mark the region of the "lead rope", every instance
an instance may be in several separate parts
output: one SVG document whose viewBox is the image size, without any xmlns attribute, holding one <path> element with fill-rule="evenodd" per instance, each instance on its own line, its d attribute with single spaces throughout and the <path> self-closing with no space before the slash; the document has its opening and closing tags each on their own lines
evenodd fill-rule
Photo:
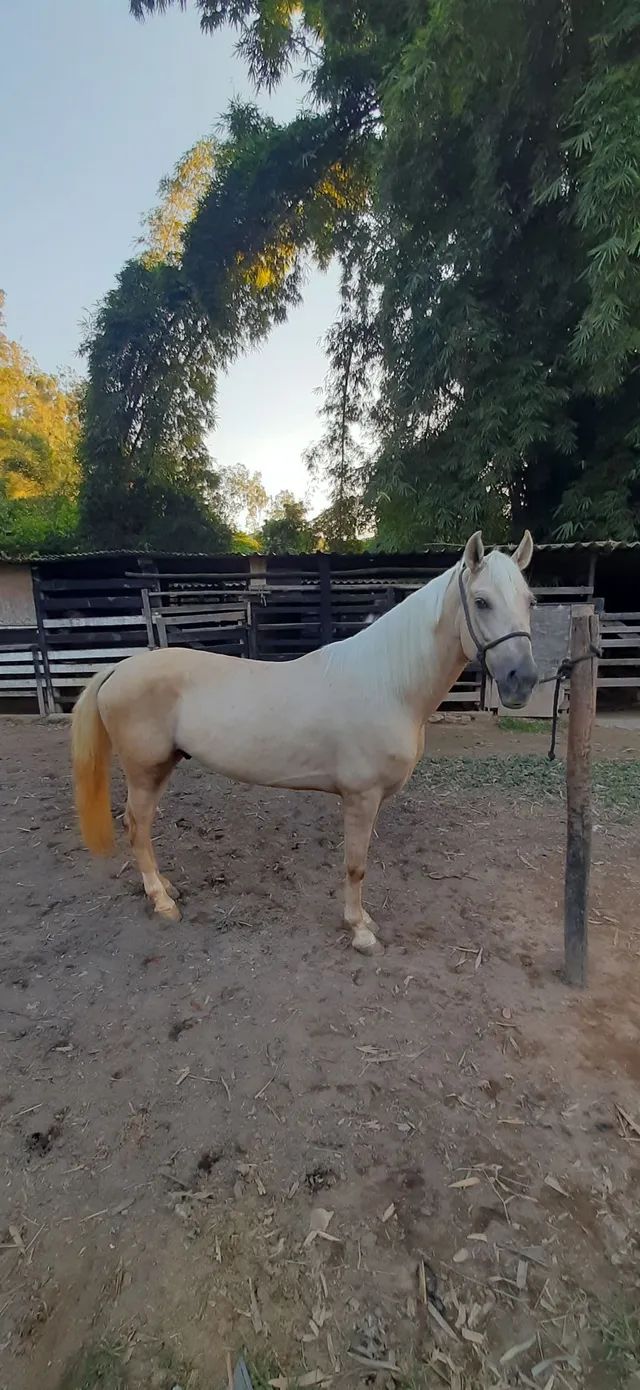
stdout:
<svg viewBox="0 0 640 1390">
<path fill-rule="evenodd" d="M 540 680 L 537 684 L 542 685 L 553 682 L 555 683 L 553 702 L 551 740 L 548 755 L 549 761 L 554 761 L 556 757 L 556 748 L 559 712 L 559 700 L 562 683 L 569 679 L 575 666 L 585 661 L 591 661 L 595 658 L 599 659 L 603 653 L 591 642 L 589 652 L 573 660 L 566 658 L 561 662 L 555 675 Z"/>
</svg>

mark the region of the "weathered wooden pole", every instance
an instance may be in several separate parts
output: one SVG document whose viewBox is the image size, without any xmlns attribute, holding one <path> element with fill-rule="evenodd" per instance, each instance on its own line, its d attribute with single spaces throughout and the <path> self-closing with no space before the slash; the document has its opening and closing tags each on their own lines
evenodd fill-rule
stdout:
<svg viewBox="0 0 640 1390">
<path fill-rule="evenodd" d="M 597 659 L 592 654 L 592 648 L 598 649 L 599 621 L 592 604 L 574 605 L 572 613 L 570 659 L 574 663 L 571 674 L 566 776 L 567 794 L 567 846 L 565 880 L 565 973 L 569 984 L 582 987 L 586 984 L 588 953 L 588 916 L 592 821 L 591 794 L 591 742 L 596 699 Z"/>
</svg>

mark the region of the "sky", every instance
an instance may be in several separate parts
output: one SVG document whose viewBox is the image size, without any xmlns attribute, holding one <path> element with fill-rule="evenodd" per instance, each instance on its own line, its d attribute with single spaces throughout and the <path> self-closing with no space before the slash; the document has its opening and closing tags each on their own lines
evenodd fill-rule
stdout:
<svg viewBox="0 0 640 1390">
<path fill-rule="evenodd" d="M 301 87 L 291 78 L 270 98 L 252 92 L 242 62 L 234 54 L 234 34 L 201 35 L 195 10 L 173 10 L 139 24 L 128 15 L 128 0 L 0 0 L 0 286 L 5 292 L 7 329 L 46 371 L 84 370 L 78 352 L 84 318 L 112 284 L 124 261 L 135 252 L 141 217 L 156 201 L 158 183 L 185 150 L 214 127 L 233 96 L 251 97 L 282 121 L 292 116 Z M 218 385 L 218 425 L 211 442 L 212 453 L 221 467 L 239 463 L 261 471 L 269 492 L 285 488 L 314 499 L 300 454 L 320 432 L 316 416 L 326 365 L 321 343 L 337 307 L 337 274 L 310 273 L 303 305 L 259 348 L 236 363 Z"/>
</svg>

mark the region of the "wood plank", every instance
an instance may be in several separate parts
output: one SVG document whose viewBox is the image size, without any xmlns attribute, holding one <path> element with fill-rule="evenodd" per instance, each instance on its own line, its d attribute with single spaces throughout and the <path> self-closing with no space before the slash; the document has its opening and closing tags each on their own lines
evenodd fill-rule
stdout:
<svg viewBox="0 0 640 1390">
<path fill-rule="evenodd" d="M 215 617 L 211 615 L 203 615 L 199 618 L 192 618 L 185 620 L 174 619 L 167 617 L 163 618 L 166 628 L 174 632 L 178 630 L 186 632 L 192 632 L 196 635 L 209 628 L 225 633 L 233 634 L 244 629 L 245 624 L 237 621 L 222 623 Z"/>
<path fill-rule="evenodd" d="M 88 590 L 95 590 L 99 592 L 114 592 L 119 588 L 132 594 L 146 586 L 147 580 L 142 577 L 134 578 L 115 576 L 108 578 L 95 578 L 89 575 L 79 579 L 55 578 L 41 577 L 39 583 L 44 597 L 50 590 L 52 595 L 67 593 L 72 594 L 78 592 L 86 594 Z"/>
<path fill-rule="evenodd" d="M 276 633 L 280 630 L 287 631 L 297 634 L 299 640 L 303 643 L 308 635 L 316 635 L 323 630 L 317 618 L 309 619 L 303 623 L 290 621 L 285 618 L 276 621 L 258 622 L 257 627 L 259 634 L 259 641 L 268 640 L 270 634 Z"/>
<path fill-rule="evenodd" d="M 447 695 L 438 708 L 441 709 L 449 703 L 463 703 L 472 707 L 479 707 L 480 695 L 479 688 L 476 699 L 471 693 L 463 692 L 458 692 L 455 688 Z"/>
<path fill-rule="evenodd" d="M 39 650 L 38 642 L 34 640 L 23 642 L 18 642 L 8 639 L 4 644 L 0 641 L 0 656 L 6 651 L 9 652 L 31 652 Z M 0 628 L 0 639 L 3 634 Z"/>
<path fill-rule="evenodd" d="M 244 650 L 246 645 L 246 628 L 239 628 L 231 632 L 227 630 L 222 632 L 215 629 L 207 629 L 192 635 L 192 641 L 187 644 L 214 651 L 224 652 L 237 649 Z M 172 645 L 179 645 L 179 643 L 172 643 Z"/>
<path fill-rule="evenodd" d="M 172 600 L 187 598 L 212 597 L 224 600 L 229 598 L 233 600 L 245 597 L 249 600 L 249 589 L 239 587 L 232 589 L 215 585 L 206 586 L 198 585 L 192 586 L 186 583 L 183 588 L 165 588 L 161 586 L 152 591 L 154 597 Z"/>
<path fill-rule="evenodd" d="M 9 663 L 18 663 L 29 664 L 29 656 L 30 658 L 30 664 L 34 665 L 34 657 L 28 648 L 20 649 L 15 648 L 4 650 L 0 649 L 0 668 Z"/>
<path fill-rule="evenodd" d="M 76 596 L 72 598 L 57 598 L 43 599 L 43 611 L 46 617 L 71 611 L 88 613 L 100 609 L 106 609 L 111 613 L 131 613 L 135 611 L 137 594 L 133 594 L 120 596 L 112 593 L 107 593 L 102 596 Z"/>
<path fill-rule="evenodd" d="M 230 624 L 246 621 L 246 607 L 230 609 L 223 607 L 213 607 L 206 605 L 199 607 L 184 606 L 153 608 L 153 614 L 161 613 L 166 622 L 184 621 L 183 620 L 195 622 L 212 618 L 219 622 L 226 621 Z"/>
<path fill-rule="evenodd" d="M 140 578 L 145 582 L 153 581 L 155 586 L 160 580 L 160 585 L 170 583 L 183 583 L 188 584 L 197 581 L 207 581 L 212 584 L 228 585 L 232 584 L 249 586 L 249 573 L 248 569 L 235 571 L 214 570 L 208 571 L 185 571 L 181 573 L 153 571 L 141 571 Z M 126 578 L 135 577 L 130 572 L 126 572 Z"/>
<path fill-rule="evenodd" d="M 88 618 L 44 618 L 44 628 L 48 630 L 67 628 L 74 628 L 109 627 L 116 630 L 123 626 L 137 626 L 145 631 L 145 623 L 143 615 L 114 615 L 108 616 L 96 616 Z"/>
<path fill-rule="evenodd" d="M 552 596 L 559 599 L 562 596 L 576 597 L 585 595 L 590 596 L 592 592 L 590 585 L 587 583 L 577 586 L 562 585 L 546 586 L 541 586 L 533 585 L 532 590 L 535 595 L 545 597 Z"/>
<path fill-rule="evenodd" d="M 635 689 L 640 691 L 640 674 L 636 677 L 608 677 L 602 678 L 598 677 L 598 688 L 626 688 Z"/>
<path fill-rule="evenodd" d="M 72 663 L 67 667 L 57 669 L 53 668 L 51 672 L 54 688 L 68 684 L 84 684 L 94 674 L 103 669 L 103 663 L 91 663 L 78 665 Z"/>
<path fill-rule="evenodd" d="M 640 653 L 635 657 L 601 657 L 599 663 L 599 667 L 610 666 L 633 666 L 640 665 Z"/>
<path fill-rule="evenodd" d="M 100 661 L 68 662 L 61 663 L 54 660 L 51 663 L 51 673 L 55 683 L 60 675 L 76 673 L 83 673 L 92 674 L 100 670 L 104 669 L 105 665 L 110 665 L 111 663 Z"/>
<path fill-rule="evenodd" d="M 85 659 L 102 661 L 104 665 L 148 650 L 145 646 L 131 647 L 122 647 L 115 645 L 110 648 L 94 648 L 90 647 L 69 649 L 55 648 L 49 648 L 50 662 Z"/>
<path fill-rule="evenodd" d="M 86 672 L 76 677 L 55 677 L 54 686 L 56 691 L 76 689 L 83 687 L 87 681 L 87 677 L 96 672 Z"/>
</svg>

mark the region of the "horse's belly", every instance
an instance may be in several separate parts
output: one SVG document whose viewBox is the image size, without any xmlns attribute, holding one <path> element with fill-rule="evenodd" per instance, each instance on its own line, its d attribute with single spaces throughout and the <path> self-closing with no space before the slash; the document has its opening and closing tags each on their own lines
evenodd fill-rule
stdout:
<svg viewBox="0 0 640 1390">
<path fill-rule="evenodd" d="M 403 783 L 416 763 L 416 728 L 400 709 L 368 699 L 368 693 L 335 681 L 310 658 L 291 663 L 265 664 L 210 658 L 183 687 L 176 712 L 175 746 L 220 774 L 248 783 L 342 793 L 363 791 L 375 786 L 386 796 Z"/>
<path fill-rule="evenodd" d="M 271 786 L 332 791 L 337 791 L 335 741 L 326 722 L 311 718 L 309 708 L 290 706 L 287 701 L 274 699 L 268 691 L 263 693 L 221 689 L 216 695 L 209 694 L 205 705 L 188 695 L 182 700 L 176 733 L 176 746 L 216 772 L 239 781 Z"/>
</svg>

